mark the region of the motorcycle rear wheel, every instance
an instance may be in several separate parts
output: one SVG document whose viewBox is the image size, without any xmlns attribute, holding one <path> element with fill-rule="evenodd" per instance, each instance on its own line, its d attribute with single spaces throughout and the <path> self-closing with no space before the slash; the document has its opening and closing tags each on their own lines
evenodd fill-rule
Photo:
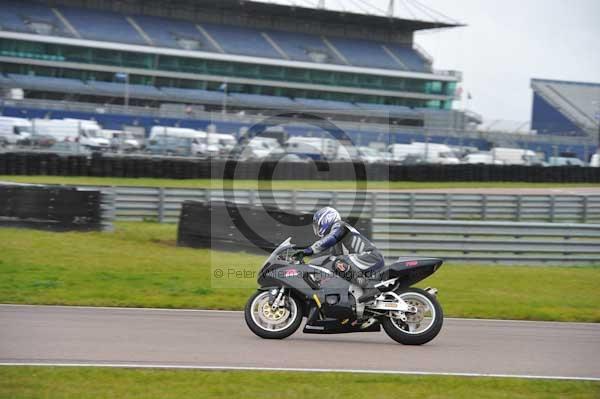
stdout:
<svg viewBox="0 0 600 399">
<path fill-rule="evenodd" d="M 268 291 L 258 291 L 250 297 L 245 307 L 245 321 L 251 331 L 258 336 L 265 339 L 282 339 L 291 335 L 299 328 L 303 317 L 301 304 L 294 298 L 290 295 L 285 298 L 285 306 L 281 307 L 274 311 L 268 303 L 269 295 Z"/>
<path fill-rule="evenodd" d="M 421 289 L 415 288 L 410 288 L 397 293 L 402 299 L 419 309 L 418 313 L 414 315 L 407 314 L 410 322 L 404 322 L 399 319 L 387 317 L 383 318 L 381 323 L 385 331 L 389 337 L 398 342 L 405 345 L 421 345 L 430 341 L 436 337 L 442 328 L 443 322 L 443 311 L 436 297 Z M 421 330 L 417 330 L 414 326 L 420 326 L 424 321 L 427 325 Z M 432 315 L 425 321 L 424 314 Z"/>
</svg>

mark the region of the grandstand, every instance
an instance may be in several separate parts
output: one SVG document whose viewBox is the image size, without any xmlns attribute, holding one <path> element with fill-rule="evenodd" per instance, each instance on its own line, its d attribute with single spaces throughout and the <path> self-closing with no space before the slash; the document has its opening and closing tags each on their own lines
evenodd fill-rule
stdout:
<svg viewBox="0 0 600 399">
<path fill-rule="evenodd" d="M 132 84 L 130 95 L 133 101 L 163 99 L 170 96 L 161 92 L 163 88 L 187 89 L 196 93 L 185 96 L 188 102 L 204 103 L 204 91 L 216 91 L 227 81 L 227 92 L 275 97 L 268 101 L 287 103 L 289 98 L 314 99 L 344 103 L 358 102 L 386 106 L 435 109 L 451 109 L 459 74 L 434 71 L 428 59 L 413 47 L 413 33 L 418 30 L 455 26 L 451 24 L 407 20 L 253 2 L 219 1 L 160 2 L 153 5 L 142 1 L 118 2 L 40 1 L 6 1 L 2 3 L 3 12 L 0 16 L 0 54 L 2 58 L 2 73 L 17 84 L 25 84 L 30 97 L 52 88 L 46 85 L 39 91 L 30 76 L 55 77 L 55 92 L 66 83 L 65 91 L 72 95 L 78 94 L 78 86 L 69 84 L 75 78 L 88 87 L 96 82 L 114 82 L 116 73 L 127 73 Z M 117 86 L 102 85 L 102 95 L 121 97 Z M 82 3 L 94 4 L 97 8 L 81 7 Z M 144 90 L 142 86 L 154 86 L 154 90 Z M 183 8 L 191 12 L 177 12 Z"/>
<path fill-rule="evenodd" d="M 533 90 L 532 129 L 539 134 L 550 135 L 581 136 L 596 135 L 600 121 L 600 83 L 590 83 L 550 80 L 533 79 L 530 84 Z"/>
</svg>

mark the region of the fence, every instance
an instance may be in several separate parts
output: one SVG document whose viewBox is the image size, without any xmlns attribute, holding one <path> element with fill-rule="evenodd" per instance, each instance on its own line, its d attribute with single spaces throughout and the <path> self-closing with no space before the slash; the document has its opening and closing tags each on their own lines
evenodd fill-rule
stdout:
<svg viewBox="0 0 600 399">
<path fill-rule="evenodd" d="M 446 260 L 454 260 L 486 263 L 491 262 L 525 264 L 533 264 L 548 263 L 566 265 L 600 264 L 600 224 L 525 223 L 505 222 L 441 221 L 373 219 L 373 241 L 386 257 L 392 258 L 409 253 L 440 257 Z"/>
<path fill-rule="evenodd" d="M 133 221 L 146 220 L 174 223 L 178 220 L 182 202 L 188 200 L 204 201 L 217 200 L 233 200 L 241 204 L 275 206 L 285 210 L 307 212 L 326 205 L 331 205 L 339 209 L 342 214 L 374 218 L 410 219 L 465 220 L 540 222 L 573 223 L 600 223 L 600 195 L 516 195 L 494 194 L 448 194 L 381 191 L 371 191 L 363 193 L 350 191 L 271 191 L 237 190 L 233 192 L 219 190 L 197 189 L 119 187 L 110 188 L 105 187 L 101 190 L 113 199 L 114 205 L 114 215 L 117 219 Z"/>
</svg>

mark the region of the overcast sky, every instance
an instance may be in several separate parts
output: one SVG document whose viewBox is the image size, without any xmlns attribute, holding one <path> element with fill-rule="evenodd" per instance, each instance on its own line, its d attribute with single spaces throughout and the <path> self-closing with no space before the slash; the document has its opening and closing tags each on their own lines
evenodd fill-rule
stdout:
<svg viewBox="0 0 600 399">
<path fill-rule="evenodd" d="M 433 56 L 435 69 L 450 69 L 462 71 L 464 91 L 473 94 L 468 107 L 484 116 L 487 121 L 498 119 L 517 121 L 529 121 L 531 113 L 532 94 L 529 84 L 531 78 L 600 82 L 600 0 L 396 0 L 396 15 L 410 17 L 411 13 L 424 19 L 426 13 L 419 11 L 418 2 L 468 25 L 468 27 L 420 33 L 415 40 Z M 366 3 L 385 11 L 390 0 L 325 0 L 328 7 L 364 12 Z M 316 4 L 318 0 L 293 0 L 300 5 Z M 287 0 L 274 0 L 281 3 Z"/>
<path fill-rule="evenodd" d="M 487 120 L 500 119 L 526 121 L 531 118 L 532 91 L 528 86 L 531 78 L 600 82 L 600 0 L 423 0 L 422 2 L 466 23 L 468 27 L 429 33 L 418 34 L 417 40 L 434 58 L 436 68 L 461 70 L 464 74 L 464 90 L 473 93 L 469 107 L 483 115 Z"/>
</svg>

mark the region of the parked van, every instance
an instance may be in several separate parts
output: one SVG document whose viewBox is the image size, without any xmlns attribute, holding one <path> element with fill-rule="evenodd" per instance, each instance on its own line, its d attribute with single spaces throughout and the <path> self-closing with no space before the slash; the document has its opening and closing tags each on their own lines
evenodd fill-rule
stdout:
<svg viewBox="0 0 600 399">
<path fill-rule="evenodd" d="M 499 160 L 494 160 L 493 156 L 491 152 L 476 152 L 474 153 L 470 153 L 465 156 L 462 160 L 463 163 L 468 164 L 487 164 L 489 165 L 494 164 L 499 165 L 503 164 L 503 162 Z"/>
<path fill-rule="evenodd" d="M 416 142 L 409 144 L 393 144 L 389 146 L 389 150 L 392 154 L 394 160 L 402 162 L 409 156 L 414 157 L 420 157 L 425 163 L 444 164 L 456 164 L 460 163 L 459 159 L 451 148 L 445 144 L 429 143 Z"/>
<path fill-rule="evenodd" d="M 582 167 L 586 166 L 584 162 L 580 159 L 575 157 L 550 157 L 548 162 L 548 166 L 578 166 Z"/>
<path fill-rule="evenodd" d="M 212 155 L 216 155 L 220 154 L 227 153 L 233 149 L 237 145 L 237 140 L 234 136 L 230 134 L 212 133 L 207 133 L 207 152 Z"/>
<path fill-rule="evenodd" d="M 165 136 L 156 136 L 149 140 L 146 147 L 146 152 L 147 152 L 153 155 L 178 156 L 192 156 L 197 155 L 195 146 L 192 138 L 184 138 Z"/>
<path fill-rule="evenodd" d="M 26 119 L 0 116 L 0 143 L 13 144 L 17 144 L 26 140 L 31 136 L 31 122 Z"/>
<path fill-rule="evenodd" d="M 100 136 L 109 140 L 111 148 L 124 150 L 127 151 L 134 151 L 140 149 L 142 146 L 141 142 L 132 133 L 128 131 L 119 130 L 101 129 Z"/>
<path fill-rule="evenodd" d="M 46 136 L 54 138 L 57 142 L 64 141 L 79 142 L 82 146 L 98 150 L 104 150 L 110 148 L 110 141 L 101 136 L 101 128 L 95 121 L 71 119 L 32 119 L 32 127 L 33 135 Z"/>
<path fill-rule="evenodd" d="M 167 137 L 185 139 L 190 139 L 192 147 L 190 155 L 197 156 L 207 155 L 207 132 L 186 128 L 162 126 L 155 126 L 151 128 L 149 140 L 151 141 L 156 139 L 159 137 Z"/>
<path fill-rule="evenodd" d="M 327 138 L 307 137 L 303 137 L 293 136 L 286 143 L 286 153 L 293 154 L 303 157 L 307 157 L 316 160 L 330 160 L 337 159 L 339 154 L 338 151 L 339 144 L 336 140 Z"/>
<path fill-rule="evenodd" d="M 277 139 L 268 137 L 255 137 L 248 141 L 247 141 L 240 146 L 240 153 L 231 155 L 237 156 L 240 160 L 251 159 L 264 159 L 268 157 L 275 158 L 282 156 L 284 151 Z"/>
<path fill-rule="evenodd" d="M 491 150 L 492 157 L 494 161 L 499 161 L 503 164 L 508 165 L 540 165 L 544 162 L 539 158 L 535 152 L 531 150 L 512 148 L 506 148 L 498 147 Z"/>
</svg>

